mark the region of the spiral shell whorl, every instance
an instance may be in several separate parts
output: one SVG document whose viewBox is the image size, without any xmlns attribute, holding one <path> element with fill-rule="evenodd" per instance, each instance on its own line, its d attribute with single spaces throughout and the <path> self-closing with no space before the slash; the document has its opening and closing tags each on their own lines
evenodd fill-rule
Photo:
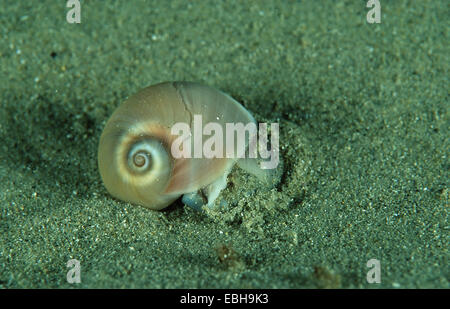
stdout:
<svg viewBox="0 0 450 309">
<path fill-rule="evenodd" d="M 170 155 L 170 148 L 167 143 L 167 136 L 160 136 L 156 135 L 157 131 L 154 126 L 148 125 L 147 132 L 137 133 L 127 133 L 117 147 L 117 155 L 120 160 L 118 163 L 120 174 L 128 176 L 127 182 L 137 183 L 141 186 L 163 179 L 168 179 L 173 159 Z"/>
<path fill-rule="evenodd" d="M 167 129 L 155 123 L 139 123 L 126 127 L 121 118 L 114 118 L 108 124 L 103 133 L 99 149 L 99 163 L 101 176 L 108 190 L 113 196 L 139 204 L 150 205 L 155 209 L 165 207 L 167 202 L 173 200 L 172 196 L 161 196 L 161 194 L 168 185 L 174 160 L 170 154 L 170 146 L 171 136 L 167 134 Z M 111 159 L 101 163 L 108 151 Z"/>
</svg>

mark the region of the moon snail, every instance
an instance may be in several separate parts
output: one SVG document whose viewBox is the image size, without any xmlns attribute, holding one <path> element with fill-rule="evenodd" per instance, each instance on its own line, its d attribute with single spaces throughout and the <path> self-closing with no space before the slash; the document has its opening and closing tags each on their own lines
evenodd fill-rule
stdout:
<svg viewBox="0 0 450 309">
<path fill-rule="evenodd" d="M 101 136 L 98 151 L 98 163 L 100 175 L 107 190 L 111 195 L 121 200 L 155 210 L 159 210 L 168 206 L 181 196 L 183 203 L 196 209 L 200 209 L 205 205 L 211 207 L 222 189 L 226 187 L 228 174 L 235 163 L 249 172 L 261 178 L 267 178 L 268 170 L 262 170 L 255 160 L 251 160 L 238 156 L 216 156 L 211 158 L 199 157 L 194 154 L 191 158 L 174 156 L 172 147 L 179 136 L 171 130 L 175 124 L 182 123 L 191 130 L 188 137 L 194 137 L 179 147 L 181 151 L 195 149 L 199 142 L 195 137 L 202 128 L 198 128 L 194 120 L 200 116 L 203 123 L 217 123 L 224 128 L 227 123 L 257 124 L 252 115 L 239 103 L 225 93 L 207 86 L 190 82 L 164 82 L 143 89 L 131 96 L 116 109 L 106 124 Z M 232 147 L 236 147 L 237 142 L 233 142 Z M 221 142 L 225 142 L 225 136 Z"/>
</svg>

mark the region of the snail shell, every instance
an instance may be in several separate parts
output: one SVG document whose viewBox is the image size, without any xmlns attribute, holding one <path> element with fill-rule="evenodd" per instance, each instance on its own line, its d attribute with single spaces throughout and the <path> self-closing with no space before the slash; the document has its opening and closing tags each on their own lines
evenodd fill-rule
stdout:
<svg viewBox="0 0 450 309">
<path fill-rule="evenodd" d="M 145 88 L 129 98 L 116 109 L 107 123 L 101 136 L 98 152 L 98 164 L 101 177 L 109 193 L 118 199 L 156 210 L 163 209 L 185 193 L 183 201 L 193 207 L 199 207 L 199 195 L 195 193 L 201 189 L 207 196 L 209 206 L 226 185 L 226 176 L 235 162 L 236 158 L 174 158 L 171 152 L 171 145 L 178 136 L 171 134 L 171 127 L 176 123 L 188 123 L 194 136 L 193 115 L 201 115 L 203 123 L 215 122 L 225 126 L 226 123 L 243 123 L 256 122 L 251 114 L 241 105 L 231 97 L 211 87 L 189 82 L 165 82 Z"/>
</svg>

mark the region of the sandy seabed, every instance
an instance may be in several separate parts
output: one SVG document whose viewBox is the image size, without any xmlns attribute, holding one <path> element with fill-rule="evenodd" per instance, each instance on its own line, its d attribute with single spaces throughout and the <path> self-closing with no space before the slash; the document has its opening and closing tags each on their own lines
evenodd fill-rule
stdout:
<svg viewBox="0 0 450 309">
<path fill-rule="evenodd" d="M 66 281 L 68 259 L 80 260 L 82 288 L 412 288 L 449 288 L 448 254 L 449 104 L 448 1 L 382 1 L 381 24 L 367 23 L 365 1 L 191 1 L 94 1 L 81 2 L 81 24 L 67 24 L 65 1 L 6 1 L 0 8 L 0 208 L 0 288 L 26 288 L 73 287 Z M 97 148 L 100 134 L 110 114 L 125 98 L 146 86 L 168 80 L 198 81 L 225 91 L 242 103 L 260 122 L 279 122 L 282 163 L 276 183 L 262 186 L 255 177 L 235 168 L 221 197 L 230 207 L 199 213 L 178 202 L 162 212 L 151 211 L 112 198 L 102 185 L 97 166 Z M 381 284 L 370 284 L 366 280 L 370 258 L 380 261 Z"/>
</svg>

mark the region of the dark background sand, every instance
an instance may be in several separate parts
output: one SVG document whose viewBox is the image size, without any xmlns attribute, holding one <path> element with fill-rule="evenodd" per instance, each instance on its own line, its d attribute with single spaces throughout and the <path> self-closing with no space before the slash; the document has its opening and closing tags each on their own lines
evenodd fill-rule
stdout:
<svg viewBox="0 0 450 309">
<path fill-rule="evenodd" d="M 0 287 L 72 287 L 66 282 L 67 260 L 74 258 L 81 261 L 81 287 L 202 288 L 286 288 L 320 287 L 449 288 L 448 250 L 448 123 L 449 1 L 382 1 L 382 24 L 367 24 L 365 1 L 178 1 L 82 1 L 82 24 L 67 24 L 65 1 L 3 1 L 0 10 L 0 204 L 1 208 Z M 280 181 L 272 189 L 259 185 L 255 179 L 236 169 L 230 177 L 230 187 L 222 194 L 234 207 L 200 214 L 177 203 L 164 212 L 154 212 L 113 199 L 103 187 L 97 170 L 96 153 L 101 130 L 111 113 L 127 96 L 148 85 L 168 80 L 200 81 L 231 94 L 253 113 L 258 121 L 280 122 L 283 167 Z M 366 280 L 368 259 L 380 259 L 382 283 L 370 286 Z"/>
</svg>

